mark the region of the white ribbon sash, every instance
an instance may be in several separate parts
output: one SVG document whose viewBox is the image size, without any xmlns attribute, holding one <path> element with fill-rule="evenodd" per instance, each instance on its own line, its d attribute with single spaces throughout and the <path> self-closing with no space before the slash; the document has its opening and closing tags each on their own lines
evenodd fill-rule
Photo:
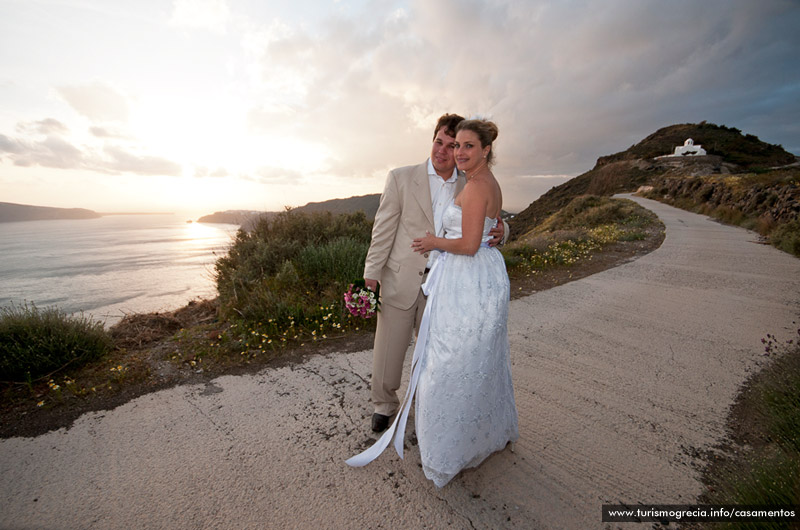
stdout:
<svg viewBox="0 0 800 530">
<path fill-rule="evenodd" d="M 427 280 L 422 286 L 423 293 L 428 297 L 415 346 L 412 362 L 412 374 L 404 400 L 400 410 L 392 424 L 376 443 L 361 453 L 346 460 L 347 464 L 353 467 L 362 467 L 374 460 L 385 450 L 394 438 L 394 446 L 398 455 L 403 459 L 403 442 L 409 412 L 424 361 L 427 339 L 430 326 L 430 313 L 436 285 L 441 274 L 441 265 L 449 253 L 443 252 L 438 257 L 429 271 Z"/>
</svg>

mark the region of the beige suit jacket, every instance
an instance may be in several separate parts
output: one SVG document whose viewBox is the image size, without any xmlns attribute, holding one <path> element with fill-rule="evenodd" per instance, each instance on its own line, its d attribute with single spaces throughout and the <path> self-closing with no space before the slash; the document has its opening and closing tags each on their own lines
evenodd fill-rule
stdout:
<svg viewBox="0 0 800 530">
<path fill-rule="evenodd" d="M 424 236 L 427 231 L 434 233 L 434 225 L 432 205 L 426 162 L 422 164 L 394 169 L 389 172 L 374 223 L 371 243 L 366 259 L 364 277 L 380 281 L 381 302 L 402 309 L 409 309 L 417 298 L 429 254 L 420 254 L 411 250 L 412 239 Z M 466 184 L 465 177 L 459 173 L 456 185 L 456 196 Z"/>
</svg>

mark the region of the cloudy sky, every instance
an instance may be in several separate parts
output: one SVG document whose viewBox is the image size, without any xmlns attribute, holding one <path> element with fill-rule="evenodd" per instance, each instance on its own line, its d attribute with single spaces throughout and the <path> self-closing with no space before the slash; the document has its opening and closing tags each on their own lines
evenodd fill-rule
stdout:
<svg viewBox="0 0 800 530">
<path fill-rule="evenodd" d="M 0 201 L 111 211 L 176 211 L 200 214 L 223 209 L 274 210 L 331 198 L 380 192 L 388 168 L 425 161 L 429 152 L 433 123 L 444 111 L 489 117 L 499 125 L 495 172 L 503 186 L 507 209 L 517 211 L 554 185 L 591 168 L 599 156 L 621 151 L 662 127 L 677 123 L 706 121 L 733 126 L 800 155 L 800 3 L 796 0 L 608 0 L 600 3 L 587 0 L 136 0 L 0 0 Z"/>
</svg>

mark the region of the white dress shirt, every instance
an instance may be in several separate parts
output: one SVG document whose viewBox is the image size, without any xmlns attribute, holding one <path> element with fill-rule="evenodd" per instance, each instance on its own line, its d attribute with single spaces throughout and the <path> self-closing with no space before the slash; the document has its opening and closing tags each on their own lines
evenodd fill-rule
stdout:
<svg viewBox="0 0 800 530">
<path fill-rule="evenodd" d="M 449 179 L 445 180 L 438 174 L 433 166 L 432 161 L 428 158 L 428 173 L 431 196 L 435 230 L 436 237 L 443 237 L 444 233 L 442 217 L 447 206 L 454 198 L 458 173 L 456 168 L 453 169 L 453 173 Z M 440 252 L 435 250 L 430 252 L 427 267 L 430 268 Z"/>
</svg>

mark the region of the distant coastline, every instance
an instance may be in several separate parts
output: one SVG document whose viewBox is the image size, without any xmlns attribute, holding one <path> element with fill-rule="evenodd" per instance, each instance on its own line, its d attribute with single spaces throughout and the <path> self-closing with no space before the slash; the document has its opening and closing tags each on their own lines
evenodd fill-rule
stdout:
<svg viewBox="0 0 800 530">
<path fill-rule="evenodd" d="M 89 209 L 81 208 L 64 208 L 40 206 L 5 202 L 0 202 L 0 223 L 5 222 L 17 222 L 43 220 L 69 220 L 92 219 L 109 216 L 152 215 L 174 215 L 174 212 L 97 212 Z"/>
<path fill-rule="evenodd" d="M 245 210 L 228 210 L 226 211 L 220 211 L 198 218 L 196 222 L 201 223 L 224 224 L 231 224 L 244 226 L 252 223 L 258 218 L 263 215 L 275 214 L 273 212 L 269 212 Z"/>
<path fill-rule="evenodd" d="M 60 208 L 28 205 L 4 202 L 0 202 L 0 222 L 15 222 L 41 220 L 84 219 L 93 219 L 101 217 L 102 215 L 92 210 L 80 208 Z"/>
<path fill-rule="evenodd" d="M 57 220 L 94 219 L 107 216 L 142 215 L 174 215 L 174 212 L 99 212 L 82 208 L 60 208 L 0 202 L 0 222 L 15 222 L 41 220 Z M 303 206 L 292 208 L 292 210 L 309 213 L 313 212 L 326 211 L 336 214 L 363 211 L 369 220 L 373 220 L 380 201 L 380 193 L 341 199 L 335 199 L 319 202 L 310 202 Z M 245 210 L 227 210 L 200 217 L 196 222 L 205 223 L 234 224 L 249 230 L 261 216 L 272 217 L 280 212 Z"/>
<path fill-rule="evenodd" d="M 380 200 L 380 193 L 339 199 L 332 199 L 320 202 L 311 202 L 306 205 L 292 208 L 292 211 L 308 213 L 326 211 L 336 214 L 345 213 L 353 213 L 357 211 L 363 211 L 369 220 L 374 219 Z M 196 222 L 201 223 L 222 223 L 239 225 L 246 230 L 250 230 L 262 216 L 270 217 L 278 214 L 280 212 L 268 211 L 238 210 L 227 210 L 200 217 Z"/>
<path fill-rule="evenodd" d="M 119 216 L 142 215 L 175 215 L 175 212 L 100 212 L 98 215 L 103 217 L 108 216 Z"/>
</svg>

